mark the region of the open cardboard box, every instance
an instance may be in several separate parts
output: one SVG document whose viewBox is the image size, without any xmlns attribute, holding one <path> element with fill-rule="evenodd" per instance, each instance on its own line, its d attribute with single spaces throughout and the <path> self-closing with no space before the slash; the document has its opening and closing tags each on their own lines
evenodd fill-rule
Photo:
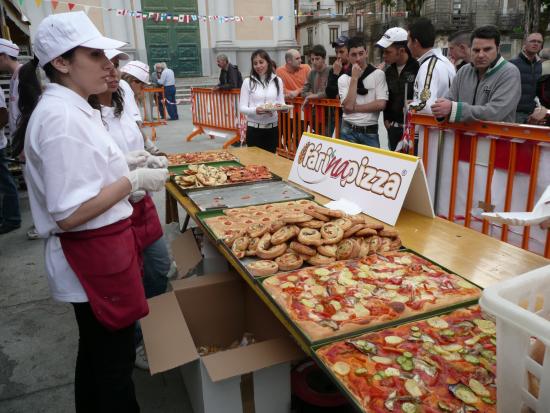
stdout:
<svg viewBox="0 0 550 413">
<path fill-rule="evenodd" d="M 233 273 L 221 273 L 179 280 L 172 283 L 174 291 L 149 299 L 150 314 L 141 321 L 151 374 L 155 374 L 180 366 L 184 381 L 195 413 L 242 412 L 282 413 L 290 411 L 290 361 L 303 358 L 304 354 L 292 340 L 286 330 L 265 305 L 239 276 Z M 236 340 L 240 340 L 245 332 L 254 334 L 257 343 L 244 347 L 240 347 L 200 357 L 196 348 L 203 345 L 227 347 Z"/>
</svg>

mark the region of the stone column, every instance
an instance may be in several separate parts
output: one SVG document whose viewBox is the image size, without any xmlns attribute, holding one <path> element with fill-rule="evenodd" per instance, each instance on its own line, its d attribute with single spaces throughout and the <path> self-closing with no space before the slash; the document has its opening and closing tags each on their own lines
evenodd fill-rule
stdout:
<svg viewBox="0 0 550 413">
<path fill-rule="evenodd" d="M 277 2 L 274 8 L 274 13 L 278 15 L 284 16 L 282 21 L 275 23 L 279 26 L 277 31 L 278 35 L 278 39 L 277 40 L 279 45 L 283 45 L 291 47 L 296 45 L 295 26 L 294 9 L 294 5 L 293 0 L 282 0 Z"/>
<path fill-rule="evenodd" d="M 221 23 L 214 21 L 210 24 L 215 25 L 216 41 L 216 49 L 229 47 L 233 45 L 233 38 L 232 23 Z M 212 15 L 223 16 L 233 16 L 233 2 L 228 0 L 222 0 L 213 2 L 214 8 L 213 12 L 211 12 Z"/>
</svg>

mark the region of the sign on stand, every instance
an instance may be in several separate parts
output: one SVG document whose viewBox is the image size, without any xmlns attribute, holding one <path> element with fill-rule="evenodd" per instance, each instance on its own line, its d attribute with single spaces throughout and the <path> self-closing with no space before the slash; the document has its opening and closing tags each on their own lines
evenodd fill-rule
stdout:
<svg viewBox="0 0 550 413">
<path fill-rule="evenodd" d="M 364 213 L 390 225 L 394 225 L 403 207 L 428 217 L 435 217 L 427 185 L 426 175 L 422 163 L 418 157 L 408 155 L 334 139 L 305 132 L 301 139 L 288 180 L 334 200 L 345 199 L 358 205 Z"/>
</svg>

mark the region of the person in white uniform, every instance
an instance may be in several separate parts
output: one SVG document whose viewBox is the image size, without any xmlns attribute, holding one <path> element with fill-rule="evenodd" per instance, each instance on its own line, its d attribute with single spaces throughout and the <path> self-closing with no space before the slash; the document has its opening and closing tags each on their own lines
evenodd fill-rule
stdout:
<svg viewBox="0 0 550 413">
<path fill-rule="evenodd" d="M 252 53 L 251 58 L 252 68 L 249 76 L 243 82 L 241 89 L 239 105 L 239 112 L 245 115 L 247 120 L 246 141 L 248 147 L 256 146 L 273 153 L 276 152 L 278 136 L 278 116 L 277 112 L 262 108 L 266 104 L 284 104 L 284 95 L 283 82 L 275 73 L 275 69 L 272 61 L 268 53 L 265 50 L 259 49 Z"/>
<path fill-rule="evenodd" d="M 39 64 L 50 81 L 39 100 L 20 93 L 20 107 L 24 109 L 19 126 L 25 133 L 26 178 L 31 209 L 37 231 L 45 239 L 45 262 L 49 285 L 54 299 L 72 304 L 79 330 L 79 341 L 75 375 L 75 412 L 139 412 L 131 375 L 135 358 L 134 335 L 135 321 L 147 314 L 148 310 L 141 281 L 141 270 L 138 259 L 140 239 L 136 237 L 129 218 L 133 211 L 127 196 L 138 190 L 156 191 L 162 189 L 169 172 L 165 169 L 129 169 L 128 164 L 136 163 L 132 156 L 125 157 L 103 126 L 100 113 L 89 105 L 87 100 L 90 95 L 101 93 L 107 89 L 106 81 L 113 66 L 102 50 L 120 47 L 125 43 L 103 37 L 83 11 L 50 15 L 39 24 L 33 43 L 35 58 L 20 69 L 20 82 L 36 81 L 36 69 Z"/>
<path fill-rule="evenodd" d="M 408 47 L 413 57 L 417 59 L 420 66 L 415 80 L 413 100 L 408 107 L 418 113 L 432 115 L 431 107 L 439 97 L 446 97 L 456 73 L 453 64 L 444 56 L 439 48 L 434 48 L 436 35 L 434 26 L 428 18 L 419 18 L 408 29 Z M 438 175 L 450 174 L 448 169 L 452 166 L 452 160 L 454 137 L 446 136 L 442 144 L 444 148 L 439 154 L 439 132 L 436 128 L 429 131 L 427 177 L 431 198 L 435 200 Z M 415 152 L 422 157 L 424 146 L 424 131 L 423 127 L 416 128 L 419 137 L 418 142 L 415 146 Z M 439 163 L 445 171 L 438 171 L 438 156 L 442 157 Z M 437 198 L 442 199 L 443 194 L 439 192 Z M 437 209 L 436 213 L 441 212 Z"/>
<path fill-rule="evenodd" d="M 167 158 L 163 156 L 153 156 L 144 150 L 144 143 L 140 129 L 131 114 L 126 112 L 127 107 L 124 93 L 119 86 L 118 60 L 128 56 L 119 50 L 105 50 L 106 56 L 114 63 L 110 78 L 107 80 L 108 90 L 98 95 L 92 95 L 88 100 L 92 107 L 101 111 L 103 121 L 109 133 L 124 154 L 132 153 L 140 155 L 141 159 L 139 166 L 153 168 L 165 168 L 169 165 Z M 165 240 L 161 233 L 161 236 L 143 249 L 142 255 L 144 272 L 143 281 L 146 297 L 150 298 L 166 292 L 168 281 L 167 276 L 171 267 L 171 260 Z M 131 195 L 129 199 L 137 214 L 140 204 L 147 201 L 150 208 L 150 214 L 145 221 L 148 228 L 153 220 L 160 225 L 160 220 L 155 207 L 149 195 L 141 191 Z M 148 368 L 143 347 L 141 330 L 138 323 L 136 331 L 136 343 L 137 347 L 136 366 L 142 368 Z"/>
</svg>

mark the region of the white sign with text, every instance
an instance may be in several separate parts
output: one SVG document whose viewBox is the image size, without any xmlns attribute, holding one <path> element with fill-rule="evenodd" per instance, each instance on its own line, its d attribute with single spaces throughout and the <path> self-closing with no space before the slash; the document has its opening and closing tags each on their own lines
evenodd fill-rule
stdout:
<svg viewBox="0 0 550 413">
<path fill-rule="evenodd" d="M 344 199 L 350 200 L 359 206 L 364 213 L 390 225 L 394 225 L 403 207 L 426 216 L 435 217 L 427 186 L 427 182 L 422 162 L 417 157 L 312 134 L 304 133 L 301 139 L 288 180 L 334 200 Z"/>
</svg>

